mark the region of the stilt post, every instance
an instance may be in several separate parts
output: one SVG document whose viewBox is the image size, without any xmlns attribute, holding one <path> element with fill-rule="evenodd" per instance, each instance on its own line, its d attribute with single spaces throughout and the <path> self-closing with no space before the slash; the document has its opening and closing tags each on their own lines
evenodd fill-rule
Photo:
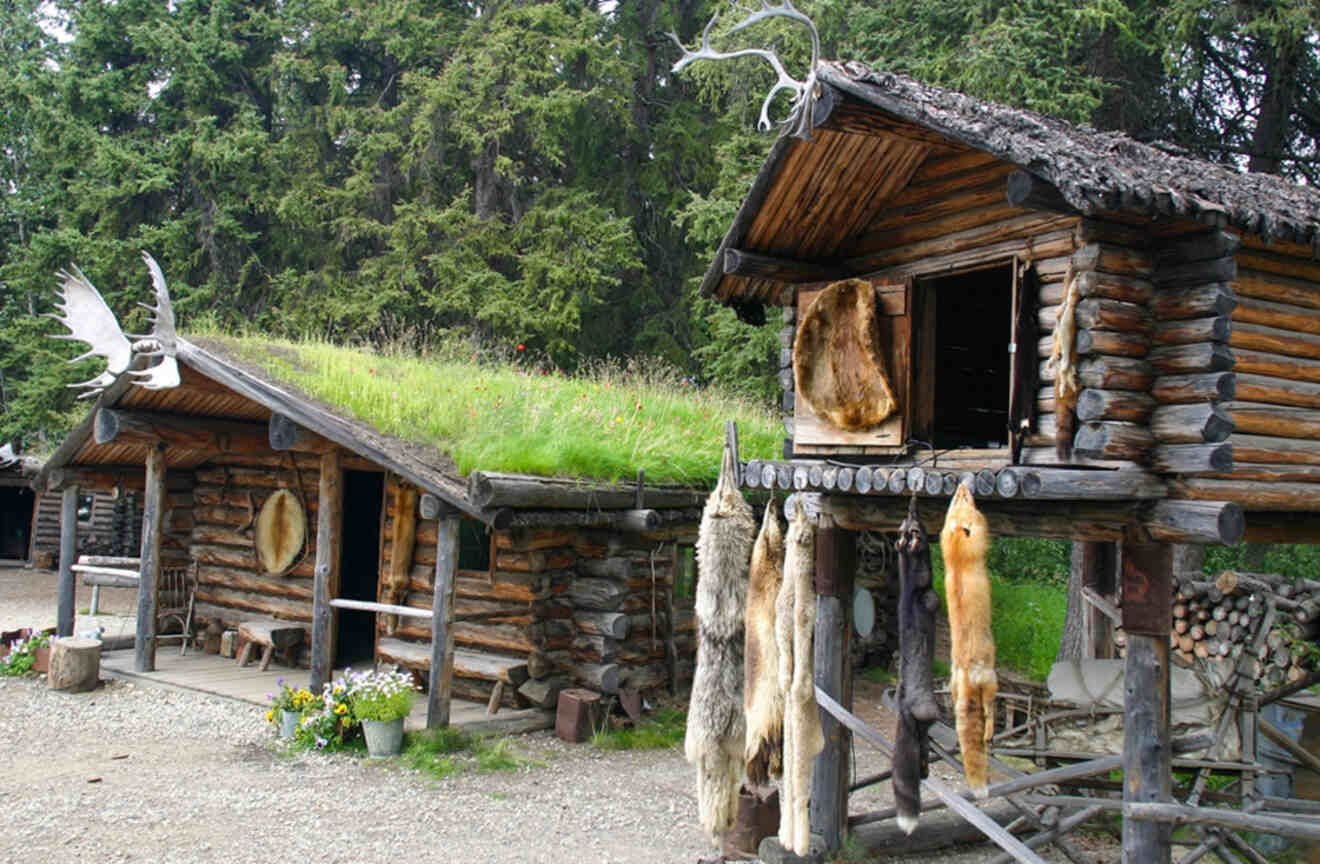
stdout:
<svg viewBox="0 0 1320 864">
<path fill-rule="evenodd" d="M 1167 802 L 1171 801 L 1170 679 L 1168 629 L 1172 611 L 1172 545 L 1125 543 L 1122 549 L 1122 604 L 1123 626 L 1128 635 L 1126 646 L 1123 767 L 1125 803 Z M 1171 825 L 1124 818 L 1122 830 L 1122 861 L 1126 864 L 1167 864 L 1171 859 Z"/>
<path fill-rule="evenodd" d="M 60 637 L 72 637 L 75 617 L 76 588 L 75 575 L 72 569 L 77 557 L 77 505 L 79 490 L 75 484 L 62 489 L 61 508 L 59 570 L 58 576 L 56 634 Z"/>
<path fill-rule="evenodd" d="M 310 688 L 317 694 L 332 677 L 338 612 L 328 604 L 340 591 L 340 556 L 342 541 L 343 487 L 342 451 L 334 448 L 322 454 L 320 461 L 313 596 L 313 621 L 310 666 Z"/>
<path fill-rule="evenodd" d="M 157 623 L 156 618 L 158 586 L 161 568 L 161 543 L 166 499 L 165 494 L 166 478 L 165 445 L 159 444 L 149 449 L 146 461 L 143 526 L 141 544 L 135 645 L 135 671 L 141 673 L 155 671 Z"/>
<path fill-rule="evenodd" d="M 815 584 L 817 607 L 813 644 L 815 684 L 848 710 L 852 709 L 852 676 L 850 650 L 852 596 L 856 561 L 856 537 L 853 532 L 837 527 L 829 516 L 821 515 L 815 542 L 816 559 Z M 847 805 L 851 763 L 852 733 L 828 712 L 821 709 L 822 730 L 826 744 L 813 765 L 810 811 L 811 834 L 820 836 L 824 851 L 832 852 L 841 848 L 847 824 Z"/>
<path fill-rule="evenodd" d="M 428 688 L 427 728 L 446 727 L 449 723 L 455 643 L 455 619 L 454 598 L 458 557 L 459 517 L 451 513 L 442 513 L 438 524 L 436 565 L 433 590 L 432 625 L 432 649 Z"/>
</svg>

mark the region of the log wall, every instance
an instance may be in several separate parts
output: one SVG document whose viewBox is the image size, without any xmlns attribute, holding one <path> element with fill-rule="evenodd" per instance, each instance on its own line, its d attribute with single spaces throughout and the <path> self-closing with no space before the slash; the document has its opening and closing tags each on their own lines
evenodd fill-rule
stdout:
<svg viewBox="0 0 1320 864">
<path fill-rule="evenodd" d="M 510 677 L 463 660 L 464 652 L 479 652 L 519 666 L 514 682 L 525 677 L 540 683 L 536 699 L 529 700 L 514 687 L 501 687 L 501 704 L 522 707 L 550 700 L 559 687 L 571 684 L 609 693 L 624 686 L 646 691 L 670 685 L 672 663 L 680 680 L 691 679 L 695 649 L 695 623 L 690 612 L 673 616 L 678 620 L 672 632 L 670 625 L 675 540 L 684 534 L 695 535 L 695 524 L 652 535 L 623 534 L 580 528 L 516 529 L 493 534 L 491 569 L 483 571 L 459 570 L 456 580 L 455 627 L 456 662 L 452 692 L 458 698 L 489 700 L 497 683 Z M 407 589 L 400 604 L 424 610 L 432 607 L 438 520 L 418 518 Z M 377 616 L 377 659 L 415 666 L 422 661 L 431 637 L 431 622 L 425 618 L 399 617 L 394 634 L 388 636 L 386 615 Z M 391 566 L 394 552 L 392 538 L 399 497 L 396 482 L 388 482 L 381 563 L 383 575 Z"/>
<path fill-rule="evenodd" d="M 271 618 L 306 624 L 310 633 L 319 465 L 318 456 L 306 454 L 296 456 L 297 476 L 286 455 L 279 466 L 260 467 L 217 461 L 195 470 L 195 485 L 187 501 L 176 492 L 167 497 L 174 511 L 166 514 L 167 522 L 181 529 L 189 520 L 182 511 L 186 503 L 192 506 L 188 553 L 198 564 L 197 614 L 202 626 L 215 619 L 228 629 L 249 618 Z M 302 496 L 308 519 L 305 553 L 291 571 L 281 577 L 266 573 L 257 560 L 253 545 L 255 519 L 266 499 L 282 486 Z"/>
<path fill-rule="evenodd" d="M 108 491 L 80 490 L 80 494 L 89 494 L 93 496 L 91 520 L 80 522 L 78 536 L 79 554 L 96 554 L 138 556 L 139 550 L 142 515 L 141 492 L 126 491 L 117 499 Z M 52 561 L 58 558 L 60 529 L 60 492 L 37 494 L 36 519 L 32 540 L 32 554 L 39 559 L 44 552 Z"/>
</svg>

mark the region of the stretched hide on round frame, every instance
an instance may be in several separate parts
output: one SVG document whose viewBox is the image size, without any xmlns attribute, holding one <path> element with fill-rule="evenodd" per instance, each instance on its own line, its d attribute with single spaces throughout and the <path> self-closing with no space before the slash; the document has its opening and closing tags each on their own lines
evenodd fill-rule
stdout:
<svg viewBox="0 0 1320 864">
<path fill-rule="evenodd" d="M 297 496 L 287 489 L 278 489 L 263 504 L 255 525 L 254 545 L 261 565 L 268 573 L 283 574 L 296 561 L 306 539 L 306 519 L 302 505 Z"/>
<path fill-rule="evenodd" d="M 816 415 L 847 431 L 858 431 L 874 427 L 894 414 L 899 407 L 888 377 L 877 319 L 877 303 L 873 284 L 862 279 L 849 279 L 832 284 L 821 292 L 802 315 L 796 334 L 793 355 L 796 398 L 805 400 Z"/>
</svg>

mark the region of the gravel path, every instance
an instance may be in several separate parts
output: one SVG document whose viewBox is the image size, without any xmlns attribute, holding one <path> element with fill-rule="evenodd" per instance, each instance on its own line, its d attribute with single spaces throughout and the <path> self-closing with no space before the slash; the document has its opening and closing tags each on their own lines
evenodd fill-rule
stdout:
<svg viewBox="0 0 1320 864">
<path fill-rule="evenodd" d="M 509 773 L 466 773 L 440 780 L 405 769 L 395 761 L 375 762 L 343 755 L 292 754 L 276 742 L 262 710 L 244 702 L 116 679 L 88 695 L 49 692 L 41 679 L 0 679 L 0 803 L 6 818 L 0 837 L 0 860 L 128 862 L 312 860 L 330 862 L 577 862 L 694 862 L 712 852 L 697 822 L 692 773 L 679 750 L 603 754 L 588 745 L 567 745 L 547 731 L 513 738 L 515 749 L 534 764 Z M 54 623 L 54 576 L 40 571 L 0 570 L 0 629 Z M 858 680 L 857 713 L 892 736 L 894 718 L 878 706 L 877 686 Z M 983 864 L 998 851 L 984 845 L 901 859 L 907 862 Z M 887 782 L 854 797 L 854 812 L 886 807 L 893 801 Z M 871 747 L 858 749 L 856 771 L 860 777 L 888 766 Z M 120 613 L 132 609 L 132 592 L 102 593 L 103 604 Z M 132 632 L 132 617 L 115 616 L 95 620 Z M 89 601 L 80 588 L 80 608 Z"/>
</svg>

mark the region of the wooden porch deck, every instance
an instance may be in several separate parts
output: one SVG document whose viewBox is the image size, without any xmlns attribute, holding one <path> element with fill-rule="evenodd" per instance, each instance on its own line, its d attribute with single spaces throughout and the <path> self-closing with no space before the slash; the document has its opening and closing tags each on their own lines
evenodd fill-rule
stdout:
<svg viewBox="0 0 1320 864">
<path fill-rule="evenodd" d="M 156 672 L 138 673 L 133 670 L 134 656 L 131 650 L 110 651 L 102 654 L 101 665 L 104 676 L 143 681 L 155 685 L 191 690 L 262 706 L 269 706 L 267 695 L 277 691 L 279 678 L 287 678 L 291 683 L 306 684 L 309 670 L 279 666 L 276 662 L 264 673 L 255 664 L 239 667 L 234 659 L 190 650 L 186 656 L 180 656 L 177 645 L 167 644 L 157 650 Z M 455 699 L 451 703 L 451 725 L 468 731 L 512 734 L 550 728 L 554 726 L 554 712 L 540 709 L 514 710 L 505 709 L 494 715 L 488 714 L 484 704 Z M 405 723 L 405 730 L 412 731 L 426 728 L 426 700 L 420 698 Z"/>
</svg>

